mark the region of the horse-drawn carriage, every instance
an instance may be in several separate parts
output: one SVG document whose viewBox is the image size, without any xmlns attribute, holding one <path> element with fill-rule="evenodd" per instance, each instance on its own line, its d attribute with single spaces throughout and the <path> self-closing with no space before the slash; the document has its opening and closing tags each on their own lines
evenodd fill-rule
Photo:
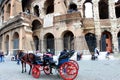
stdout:
<svg viewBox="0 0 120 80">
<path fill-rule="evenodd" d="M 40 59 L 34 55 L 34 59 L 31 60 L 35 60 L 31 62 L 27 62 L 29 65 L 30 63 L 31 68 L 29 72 L 30 73 L 32 69 L 32 76 L 35 78 L 39 78 L 40 76 L 41 70 L 43 70 L 46 75 L 49 75 L 51 73 L 51 69 L 56 69 L 60 75 L 64 80 L 74 80 L 76 77 L 78 73 L 79 67 L 78 63 L 76 61 L 72 60 L 70 60 L 70 58 L 74 53 L 73 49 L 72 51 L 70 51 L 65 54 L 61 56 L 59 56 L 58 60 L 58 64 L 55 63 L 57 62 L 52 59 L 54 58 L 48 55 L 43 55 L 43 60 Z M 25 60 L 23 59 L 20 60 L 24 63 L 25 63 Z M 31 55 L 30 53 L 29 56 Z M 23 73 L 23 68 L 22 71 Z"/>
</svg>

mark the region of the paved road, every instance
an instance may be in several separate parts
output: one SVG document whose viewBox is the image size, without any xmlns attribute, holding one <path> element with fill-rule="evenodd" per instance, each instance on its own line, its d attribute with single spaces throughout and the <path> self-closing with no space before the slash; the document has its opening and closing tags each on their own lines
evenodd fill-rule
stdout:
<svg viewBox="0 0 120 80">
<path fill-rule="evenodd" d="M 97 61 L 86 60 L 82 59 L 84 60 L 78 61 L 80 68 L 79 73 L 75 80 L 120 80 L 120 61 L 119 59 L 109 60 L 95 60 Z M 53 75 L 45 75 L 42 71 L 40 78 L 38 79 L 33 78 L 32 75 L 28 75 L 28 71 L 27 73 L 21 73 L 21 65 L 17 65 L 15 61 L 11 61 L 8 59 L 4 62 L 0 63 L 0 80 L 62 80 L 58 74 L 54 71 L 53 70 Z"/>
</svg>

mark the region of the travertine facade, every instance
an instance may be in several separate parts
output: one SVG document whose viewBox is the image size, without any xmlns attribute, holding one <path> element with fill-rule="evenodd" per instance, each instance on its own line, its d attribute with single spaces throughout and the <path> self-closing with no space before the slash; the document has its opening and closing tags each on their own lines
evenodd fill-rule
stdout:
<svg viewBox="0 0 120 80">
<path fill-rule="evenodd" d="M 6 54 L 9 53 L 15 53 L 15 50 L 19 49 L 23 49 L 26 51 L 31 51 L 40 50 L 41 52 L 45 52 L 48 48 L 54 51 L 56 54 L 64 48 L 70 49 L 74 49 L 78 51 L 83 51 L 84 54 L 89 54 L 93 52 L 95 47 L 97 47 L 102 51 L 108 51 L 116 53 L 114 52 L 119 52 L 120 50 L 120 1 L 108 0 L 2 0 L 0 6 L 0 50 L 3 50 Z"/>
</svg>

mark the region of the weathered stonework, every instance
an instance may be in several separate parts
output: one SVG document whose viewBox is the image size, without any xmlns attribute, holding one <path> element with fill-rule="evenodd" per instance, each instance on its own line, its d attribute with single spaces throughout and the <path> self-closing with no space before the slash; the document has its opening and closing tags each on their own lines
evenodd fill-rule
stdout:
<svg viewBox="0 0 120 80">
<path fill-rule="evenodd" d="M 89 54 L 94 52 L 93 48 L 97 47 L 102 51 L 110 51 L 111 53 L 116 52 L 117 54 L 120 50 L 120 40 L 118 40 L 120 37 L 120 18 L 116 18 L 115 9 L 115 2 L 108 0 L 108 2 L 107 2 L 103 0 L 103 2 L 107 3 L 109 5 L 108 8 L 108 14 L 107 13 L 106 16 L 100 14 L 101 9 L 99 8 L 101 8 L 100 4 L 101 0 L 94 0 L 90 1 L 84 0 L 65 0 L 67 1 L 61 0 L 10 0 L 3 0 L 0 6 L 0 50 L 5 51 L 3 52 L 13 54 L 16 50 L 20 49 L 24 49 L 25 52 L 39 50 L 43 53 L 45 52 L 47 48 L 53 49 L 55 53 L 56 54 L 66 47 L 69 49 L 75 49 L 75 50 L 83 52 L 85 54 Z M 89 18 L 86 17 L 87 13 L 85 13 L 85 3 L 92 3 L 93 17 Z M 64 39 L 67 38 L 67 40 Z M 106 19 L 101 19 L 104 18 Z M 103 37 L 106 36 L 105 38 Z"/>
</svg>

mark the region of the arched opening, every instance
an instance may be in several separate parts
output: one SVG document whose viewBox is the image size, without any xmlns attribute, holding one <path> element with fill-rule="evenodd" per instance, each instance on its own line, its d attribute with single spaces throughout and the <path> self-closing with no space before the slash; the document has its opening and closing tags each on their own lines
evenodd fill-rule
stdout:
<svg viewBox="0 0 120 80">
<path fill-rule="evenodd" d="M 22 8 L 23 12 L 30 13 L 31 7 L 31 3 L 35 0 L 22 0 Z"/>
<path fill-rule="evenodd" d="M 71 2 L 69 6 L 68 14 L 69 13 L 78 11 L 77 10 L 77 5 L 75 3 Z"/>
<path fill-rule="evenodd" d="M 32 33 L 33 37 L 33 44 L 35 45 L 33 45 L 36 51 L 39 50 L 40 50 L 40 40 L 38 36 L 39 36 L 40 30 L 40 29 L 42 26 L 41 22 L 37 20 L 34 20 L 32 23 L 32 27 L 33 35 Z"/>
<path fill-rule="evenodd" d="M 36 52 L 38 49 L 39 51 L 39 40 L 38 36 L 33 36 L 34 44 Z"/>
<path fill-rule="evenodd" d="M 70 31 L 65 31 L 63 37 L 63 47 L 69 50 L 73 50 L 74 48 L 74 36 L 72 32 Z"/>
<path fill-rule="evenodd" d="M 22 9 L 24 13 L 28 5 L 29 1 L 30 0 L 22 0 Z"/>
<path fill-rule="evenodd" d="M 120 0 L 117 0 L 115 3 L 115 9 L 116 17 L 119 18 L 120 16 Z"/>
<path fill-rule="evenodd" d="M 7 15 L 7 19 L 9 19 L 10 15 L 11 4 L 8 4 L 6 13 Z"/>
<path fill-rule="evenodd" d="M 88 33 L 85 35 L 85 39 L 86 41 L 90 52 L 94 52 L 94 50 L 97 46 L 96 43 L 97 45 L 96 40 L 96 38 L 94 34 L 90 33 Z"/>
<path fill-rule="evenodd" d="M 19 48 L 19 35 L 16 31 L 13 36 L 13 55 L 16 56 L 17 51 Z"/>
<path fill-rule="evenodd" d="M 99 3 L 99 18 L 102 19 L 108 19 L 109 17 L 109 9 L 108 0 L 100 0 Z"/>
<path fill-rule="evenodd" d="M 45 13 L 48 14 L 55 12 L 54 11 L 54 0 L 46 0 L 44 5 L 45 9 Z"/>
<path fill-rule="evenodd" d="M 117 36 L 118 38 L 118 47 L 120 53 L 120 31 Z"/>
<path fill-rule="evenodd" d="M 2 8 L 1 11 L 1 21 L 0 26 L 4 21 L 4 8 Z"/>
<path fill-rule="evenodd" d="M 50 49 L 50 51 L 54 54 L 55 49 L 54 38 L 53 34 L 49 33 L 48 32 L 45 36 L 45 38 L 46 50 L 49 49 Z"/>
<path fill-rule="evenodd" d="M 84 14 L 85 18 L 93 18 L 93 8 L 91 0 L 86 0 L 84 4 Z"/>
<path fill-rule="evenodd" d="M 9 53 L 9 36 L 7 34 L 5 42 L 5 50 L 7 56 Z"/>
<path fill-rule="evenodd" d="M 38 16 L 38 18 L 40 14 L 39 13 L 39 6 L 37 4 L 34 8 L 34 15 Z"/>
<path fill-rule="evenodd" d="M 42 26 L 40 22 L 41 21 L 35 20 L 32 22 L 32 31 L 34 31 L 40 29 Z"/>
<path fill-rule="evenodd" d="M 105 30 L 102 34 L 101 39 L 101 45 L 100 43 L 101 47 L 101 51 L 108 51 L 112 52 L 112 37 L 110 33 L 106 31 Z"/>
<path fill-rule="evenodd" d="M 67 9 L 67 0 L 64 0 L 64 3 Z"/>
</svg>

